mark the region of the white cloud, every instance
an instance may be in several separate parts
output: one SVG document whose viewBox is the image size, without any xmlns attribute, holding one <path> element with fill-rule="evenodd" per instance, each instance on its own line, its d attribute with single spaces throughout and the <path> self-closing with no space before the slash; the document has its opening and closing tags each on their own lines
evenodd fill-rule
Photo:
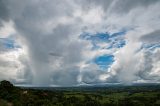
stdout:
<svg viewBox="0 0 160 106">
<path fill-rule="evenodd" d="M 0 11 L 0 37 L 7 37 L 12 35 L 14 39 L 21 47 L 18 51 L 11 50 L 0 55 L 1 59 L 1 69 L 0 73 L 1 79 L 9 79 L 17 83 L 28 83 L 36 85 L 58 85 L 67 86 L 76 85 L 82 83 L 92 83 L 113 82 L 130 83 L 138 81 L 159 81 L 160 70 L 159 66 L 160 62 L 159 56 L 159 46 L 152 51 L 148 51 L 144 48 L 140 49 L 144 43 L 149 44 L 159 43 L 159 41 L 160 13 L 154 11 L 159 11 L 160 2 L 156 0 L 154 1 L 138 0 L 134 1 L 128 0 L 98 0 L 100 1 L 94 0 L 92 1 L 88 0 L 84 1 L 78 0 L 64 0 L 60 1 L 52 0 L 43 1 L 37 0 L 29 0 L 25 1 L 19 0 L 2 0 L 0 4 L 0 8 L 3 12 Z M 122 30 L 126 30 L 126 33 L 123 38 L 127 43 L 121 48 L 103 49 L 111 44 L 106 42 L 97 44 L 100 48 L 96 50 L 92 50 L 92 45 L 90 41 L 85 40 L 78 38 L 82 33 L 86 32 L 94 34 L 98 32 L 103 33 L 107 32 L 111 34 L 117 32 Z M 97 65 L 89 62 L 93 59 L 104 54 L 113 54 L 115 60 L 111 67 L 102 72 Z M 17 55 L 16 59 L 13 55 Z"/>
<path fill-rule="evenodd" d="M 4 25 L 0 30 L 0 37 L 3 38 L 7 37 L 15 33 L 15 31 L 13 27 L 13 22 L 9 21 L 10 22 L 3 22 L 3 26 Z"/>
</svg>

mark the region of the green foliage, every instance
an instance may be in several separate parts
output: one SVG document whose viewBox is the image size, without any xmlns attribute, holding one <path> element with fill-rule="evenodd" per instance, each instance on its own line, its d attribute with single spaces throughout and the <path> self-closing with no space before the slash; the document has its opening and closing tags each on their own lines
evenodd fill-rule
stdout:
<svg viewBox="0 0 160 106">
<path fill-rule="evenodd" d="M 8 106 L 12 104 L 14 105 L 12 106 L 160 106 L 160 90 L 156 87 L 152 89 L 149 86 L 148 90 L 146 87 L 132 87 L 124 88 L 126 87 L 108 89 L 104 88 L 105 89 L 91 90 L 86 90 L 88 91 L 80 90 L 53 90 L 55 91 L 33 89 L 29 89 L 14 87 L 10 82 L 6 81 L 2 81 L 1 83 L 0 81 L 0 106 Z"/>
<path fill-rule="evenodd" d="M 0 100 L 0 106 L 8 106 L 9 103 L 8 102 L 4 100 Z"/>
</svg>

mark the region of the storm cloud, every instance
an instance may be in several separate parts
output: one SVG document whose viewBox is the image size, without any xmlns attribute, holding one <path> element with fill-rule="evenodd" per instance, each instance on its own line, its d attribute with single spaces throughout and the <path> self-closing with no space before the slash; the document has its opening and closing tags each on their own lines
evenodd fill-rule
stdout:
<svg viewBox="0 0 160 106">
<path fill-rule="evenodd" d="M 127 84 L 143 82 L 153 82 L 158 83 L 160 80 L 160 53 L 159 55 L 160 47 L 160 28 L 160 13 L 154 11 L 159 11 L 160 7 L 160 2 L 157 0 L 113 0 L 83 0 L 43 0 L 45 1 L 37 0 L 0 0 L 0 36 L 2 40 L 0 42 L 0 64 L 0 79 L 6 79 L 11 81 L 15 84 L 27 84 L 35 86 L 71 86 L 83 84 L 114 83 L 120 83 Z M 112 61 L 106 58 L 103 58 L 97 62 L 93 61 L 97 58 L 105 56 L 106 55 L 112 55 L 113 59 Z M 106 67 L 102 69 L 97 63 L 105 65 L 106 63 Z M 8 38 L 9 42 L 3 40 Z M 82 37 L 83 34 L 86 38 Z"/>
</svg>

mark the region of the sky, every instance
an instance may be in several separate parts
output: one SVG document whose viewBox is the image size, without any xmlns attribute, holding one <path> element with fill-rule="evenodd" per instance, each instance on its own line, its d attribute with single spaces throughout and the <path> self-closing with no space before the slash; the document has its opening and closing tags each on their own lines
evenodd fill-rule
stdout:
<svg viewBox="0 0 160 106">
<path fill-rule="evenodd" d="M 115 84 L 153 83 L 160 83 L 160 4 L 160 0 L 0 0 L 0 80 L 10 80 L 14 85 L 29 86 L 78 86 L 82 85 Z"/>
</svg>

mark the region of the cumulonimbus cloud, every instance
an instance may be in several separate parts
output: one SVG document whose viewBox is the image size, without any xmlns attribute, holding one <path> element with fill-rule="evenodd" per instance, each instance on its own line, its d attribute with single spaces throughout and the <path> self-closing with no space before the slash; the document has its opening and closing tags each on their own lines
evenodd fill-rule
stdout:
<svg viewBox="0 0 160 106">
<path fill-rule="evenodd" d="M 15 30 L 6 36 L 13 36 L 15 42 L 19 43 L 20 47 L 15 49 L 8 50 L 0 54 L 0 55 L 17 54 L 17 59 L 12 55 L 9 57 L 1 59 L 1 67 L 0 73 L 1 79 L 8 79 L 12 81 L 16 84 L 18 83 L 23 84 L 44 85 L 43 86 L 53 85 L 70 86 L 84 83 L 88 83 L 92 84 L 97 83 L 113 83 L 117 82 L 121 83 L 146 82 L 144 81 L 159 82 L 160 69 L 159 64 L 159 53 L 160 49 L 158 45 L 151 50 L 146 47 L 160 44 L 159 43 L 160 13 L 155 13 L 155 11 L 159 11 L 160 7 L 160 2 L 157 0 L 138 0 L 134 1 L 128 0 L 102 0 L 98 1 L 94 0 L 92 1 L 88 0 L 84 1 L 78 0 L 60 0 L 62 1 L 52 0 L 43 1 L 37 0 L 29 0 L 25 1 L 19 0 L 0 0 L 0 27 L 2 30 L 6 23 L 12 23 L 11 27 Z M 112 64 L 104 70 L 101 70 L 99 66 L 93 61 L 96 57 L 102 56 L 107 54 L 113 55 L 114 59 Z M 96 41 L 96 38 L 94 42 L 90 40 L 81 39 L 80 35 L 87 32 L 92 36 L 98 36 L 97 33 L 108 33 L 110 36 L 109 41 Z M 125 42 L 122 47 L 112 47 L 111 44 L 115 44 L 118 45 L 119 39 L 120 40 Z M 125 30 L 122 36 L 115 39 L 111 36 L 120 32 Z M 0 52 L 4 48 L 4 44 L 0 44 Z M 8 66 L 3 66 L 2 68 L 2 64 L 8 64 Z M 13 65 L 12 59 L 16 59 Z M 16 71 L 11 72 L 12 68 Z M 99 46 L 97 49 L 95 45 Z M 8 76 L 6 72 L 9 72 Z"/>
</svg>

